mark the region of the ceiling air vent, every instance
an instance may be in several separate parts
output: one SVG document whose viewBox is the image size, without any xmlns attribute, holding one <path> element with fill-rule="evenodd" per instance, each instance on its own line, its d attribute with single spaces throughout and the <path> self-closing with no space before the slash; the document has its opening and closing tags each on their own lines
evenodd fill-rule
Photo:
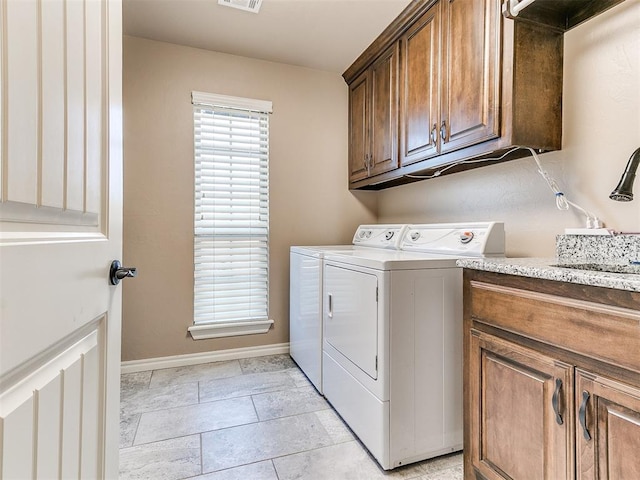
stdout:
<svg viewBox="0 0 640 480">
<path fill-rule="evenodd" d="M 262 3 L 262 0 L 218 0 L 218 4 L 254 13 L 258 13 Z"/>
</svg>

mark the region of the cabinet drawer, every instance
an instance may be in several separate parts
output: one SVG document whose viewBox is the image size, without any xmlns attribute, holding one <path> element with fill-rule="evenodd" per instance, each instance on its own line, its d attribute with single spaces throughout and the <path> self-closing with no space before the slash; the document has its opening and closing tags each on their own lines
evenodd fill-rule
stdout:
<svg viewBox="0 0 640 480">
<path fill-rule="evenodd" d="M 478 281 L 471 281 L 469 304 L 472 318 L 475 322 L 483 323 L 580 354 L 640 372 L 640 311 L 568 298 L 509 287 L 500 286 Z"/>
</svg>

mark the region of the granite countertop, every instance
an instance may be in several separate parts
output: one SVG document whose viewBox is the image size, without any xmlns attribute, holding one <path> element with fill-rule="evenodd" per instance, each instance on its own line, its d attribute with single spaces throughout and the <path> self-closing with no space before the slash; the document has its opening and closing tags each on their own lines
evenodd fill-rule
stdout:
<svg viewBox="0 0 640 480">
<path fill-rule="evenodd" d="M 584 270 L 555 266 L 559 260 L 555 258 L 479 258 L 475 259 L 461 259 L 456 262 L 458 266 L 466 268 L 514 275 L 601 287 L 640 292 L 640 275 L 628 273 L 613 273 L 598 271 Z"/>
</svg>

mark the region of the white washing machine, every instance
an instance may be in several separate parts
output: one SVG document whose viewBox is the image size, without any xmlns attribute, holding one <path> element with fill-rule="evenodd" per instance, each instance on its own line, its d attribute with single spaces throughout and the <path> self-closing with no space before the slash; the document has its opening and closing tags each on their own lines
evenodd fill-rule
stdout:
<svg viewBox="0 0 640 480">
<path fill-rule="evenodd" d="M 407 225 L 360 225 L 356 231 L 351 245 L 317 246 L 291 246 L 290 251 L 290 354 L 295 361 L 320 393 L 322 393 L 322 336 L 323 294 L 322 290 L 323 280 L 323 259 L 328 252 L 351 251 L 363 248 L 368 249 L 373 248 L 397 250 Z"/>
<path fill-rule="evenodd" d="M 417 225 L 408 227 L 398 251 L 375 249 L 325 252 L 323 280 L 324 300 L 323 318 L 324 322 L 322 387 L 325 396 L 385 470 L 462 449 L 463 435 L 462 378 L 462 269 L 454 264 L 459 257 L 504 256 L 504 228 L 502 223 L 486 223 Z"/>
</svg>

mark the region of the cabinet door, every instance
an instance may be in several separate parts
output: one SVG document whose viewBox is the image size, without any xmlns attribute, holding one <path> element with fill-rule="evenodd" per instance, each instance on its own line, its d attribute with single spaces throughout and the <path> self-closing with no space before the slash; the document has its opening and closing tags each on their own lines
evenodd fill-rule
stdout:
<svg viewBox="0 0 640 480">
<path fill-rule="evenodd" d="M 422 16 L 401 38 L 402 59 L 400 97 L 400 122 L 401 126 L 400 139 L 401 163 L 405 165 L 436 155 L 438 151 L 439 108 L 438 104 L 439 92 L 440 8 L 440 3 L 437 3 Z"/>
<path fill-rule="evenodd" d="M 438 133 L 442 142 L 441 149 L 443 153 L 485 141 L 499 135 L 499 99 L 500 25 L 499 0 L 448 0 L 443 3 L 443 25 L 441 118 Z"/>
<path fill-rule="evenodd" d="M 470 430 L 471 462 L 476 472 L 487 479 L 550 480 L 574 479 L 573 444 L 573 418 L 570 412 L 573 398 L 573 367 L 521 346 L 483 333 L 472 331 L 470 347 L 470 373 L 468 394 L 472 412 Z"/>
<path fill-rule="evenodd" d="M 398 109 L 398 44 L 396 43 L 385 52 L 371 67 L 371 109 L 372 113 L 370 133 L 371 143 L 371 156 L 370 175 L 374 175 L 398 168 L 398 152 L 397 143 L 398 131 L 397 127 Z"/>
<path fill-rule="evenodd" d="M 576 398 L 575 409 L 577 417 L 576 430 L 577 480 L 601 479 L 640 479 L 640 389 L 594 375 L 577 369 L 576 378 Z"/>
<path fill-rule="evenodd" d="M 349 87 L 349 178 L 351 182 L 366 178 L 368 174 L 367 162 L 369 153 L 369 118 L 370 114 L 369 97 L 369 71 L 364 71 Z"/>
</svg>

